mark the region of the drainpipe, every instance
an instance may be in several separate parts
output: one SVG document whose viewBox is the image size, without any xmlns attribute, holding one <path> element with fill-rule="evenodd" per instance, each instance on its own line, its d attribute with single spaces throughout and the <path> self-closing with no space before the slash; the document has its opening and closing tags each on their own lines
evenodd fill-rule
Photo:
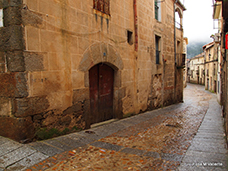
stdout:
<svg viewBox="0 0 228 171">
<path fill-rule="evenodd" d="M 175 53 L 174 51 L 175 55 L 175 66 L 177 62 L 176 55 L 176 30 L 175 21 L 176 23 L 175 10 L 176 4 L 178 0 L 175 0 L 174 5 L 174 49 Z"/>
<path fill-rule="evenodd" d="M 134 19 L 135 33 L 135 50 L 137 53 L 138 49 L 138 29 L 137 14 L 137 0 L 135 0 L 133 1 L 134 9 Z"/>
<path fill-rule="evenodd" d="M 176 23 L 175 10 L 176 4 L 178 0 L 175 0 L 174 5 L 174 55 L 175 59 L 174 74 L 174 98 L 177 103 L 176 90 L 176 86 L 177 82 L 176 84 L 177 77 L 176 79 L 177 76 L 176 73 L 177 75 L 176 70 L 176 66 L 177 62 L 176 55 L 176 30 L 175 21 Z"/>
</svg>

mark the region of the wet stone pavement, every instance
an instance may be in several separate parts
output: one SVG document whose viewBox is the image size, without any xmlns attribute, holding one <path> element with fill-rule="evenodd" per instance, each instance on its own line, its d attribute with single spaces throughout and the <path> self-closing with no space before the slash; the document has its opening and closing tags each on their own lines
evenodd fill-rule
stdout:
<svg viewBox="0 0 228 171">
<path fill-rule="evenodd" d="M 31 171 L 46 170 L 50 171 L 55 170 L 61 171 L 104 170 L 122 171 L 123 170 L 154 171 L 177 170 L 181 171 L 210 170 L 228 170 L 227 167 L 228 162 L 226 146 L 224 138 L 224 133 L 220 107 L 217 102 L 215 95 L 205 91 L 203 86 L 189 84 L 184 92 L 184 103 L 174 105 L 160 109 L 148 112 L 85 131 L 71 134 L 49 140 L 31 143 L 27 145 L 21 145 L 21 148 L 27 149 L 28 153 L 26 157 L 21 157 L 21 160 L 10 162 L 8 154 L 0 155 L 0 170 L 22 170 Z"/>
</svg>

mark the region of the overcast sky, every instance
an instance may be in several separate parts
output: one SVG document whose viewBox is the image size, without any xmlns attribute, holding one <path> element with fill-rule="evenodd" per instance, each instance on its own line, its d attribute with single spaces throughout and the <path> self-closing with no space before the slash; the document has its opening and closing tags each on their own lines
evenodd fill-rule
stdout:
<svg viewBox="0 0 228 171">
<path fill-rule="evenodd" d="M 184 32 L 184 36 L 188 38 L 189 42 L 198 41 L 206 41 L 210 42 L 213 40 L 209 37 L 213 34 L 217 32 L 217 30 L 213 29 L 213 22 L 212 15 L 213 13 L 212 0 L 181 0 L 187 10 L 184 13 L 183 20 Z"/>
</svg>

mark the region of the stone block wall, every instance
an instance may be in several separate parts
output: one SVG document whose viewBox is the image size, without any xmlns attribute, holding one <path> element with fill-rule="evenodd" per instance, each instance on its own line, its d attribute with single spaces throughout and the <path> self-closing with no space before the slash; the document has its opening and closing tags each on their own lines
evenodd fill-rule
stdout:
<svg viewBox="0 0 228 171">
<path fill-rule="evenodd" d="M 143 111 L 150 110 L 175 103 L 182 100 L 182 71 L 176 69 L 174 53 L 174 40 L 173 1 L 169 0 L 161 3 L 162 15 L 161 23 L 154 18 L 154 1 L 137 0 L 138 33 L 138 51 L 135 51 L 134 45 L 128 42 L 128 31 L 133 33 L 132 39 L 135 40 L 135 33 L 133 1 L 110 0 L 110 15 L 105 15 L 93 9 L 93 0 L 2 0 L 0 6 L 4 12 L 4 27 L 0 28 L 0 76 L 1 80 L 0 87 L 0 123 L 4 122 L 5 125 L 1 124 L 0 135 L 7 136 L 16 140 L 31 139 L 38 128 L 56 128 L 60 130 L 76 126 L 83 129 L 90 127 L 89 69 L 99 63 L 105 63 L 114 69 L 114 86 L 113 109 L 115 118 L 121 118 L 125 115 L 131 113 L 137 114 Z M 156 64 L 155 49 L 155 35 L 161 36 L 161 49 L 160 64 Z M 179 30 L 177 35 L 178 41 L 183 41 L 183 32 Z M 12 124 L 9 128 L 5 131 L 4 126 L 8 123 Z"/>
</svg>

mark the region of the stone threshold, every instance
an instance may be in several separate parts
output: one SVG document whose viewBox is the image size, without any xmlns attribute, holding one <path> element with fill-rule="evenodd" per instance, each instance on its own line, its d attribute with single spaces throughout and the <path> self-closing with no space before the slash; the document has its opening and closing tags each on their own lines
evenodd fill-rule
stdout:
<svg viewBox="0 0 228 171">
<path fill-rule="evenodd" d="M 119 120 L 120 119 L 112 119 L 102 122 L 96 123 L 91 125 L 91 128 L 93 128 L 101 126 L 115 122 Z"/>
</svg>

